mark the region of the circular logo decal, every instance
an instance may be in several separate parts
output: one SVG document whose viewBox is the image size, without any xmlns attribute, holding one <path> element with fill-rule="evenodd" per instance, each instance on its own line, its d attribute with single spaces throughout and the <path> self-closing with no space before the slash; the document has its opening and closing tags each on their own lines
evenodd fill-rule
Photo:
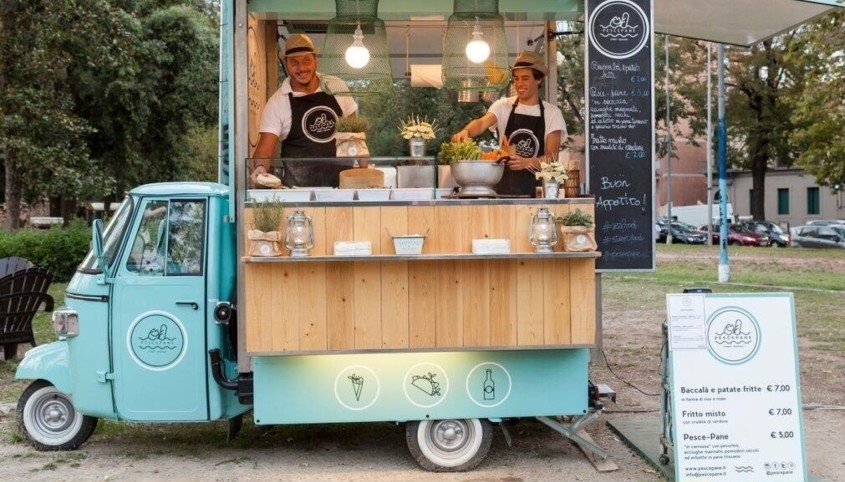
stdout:
<svg viewBox="0 0 845 482">
<path fill-rule="evenodd" d="M 307 111 L 303 117 L 301 127 L 304 134 L 307 138 L 314 142 L 321 143 L 326 143 L 332 141 L 335 135 L 335 129 L 337 122 L 337 115 L 333 110 L 325 106 L 315 106 Z"/>
<path fill-rule="evenodd" d="M 720 310 L 713 314 L 708 322 L 707 331 L 708 349 L 713 356 L 722 361 L 729 364 L 740 364 L 752 358 L 758 350 L 760 342 L 760 330 L 757 321 L 747 311 L 734 307 Z"/>
<path fill-rule="evenodd" d="M 512 382 L 511 376 L 509 372 L 505 367 L 498 363 L 492 362 L 482 362 L 471 369 L 466 380 L 466 392 L 472 402 L 483 408 L 490 408 L 498 406 L 507 400 L 511 392 Z"/>
<path fill-rule="evenodd" d="M 595 48 L 605 56 L 616 59 L 622 59 L 630 57 L 639 52 L 645 45 L 650 35 L 649 26 L 645 13 L 640 7 L 629 0 L 614 0 L 603 3 L 592 14 L 589 31 Z"/>
<path fill-rule="evenodd" d="M 361 365 L 351 365 L 341 370 L 335 378 L 334 387 L 335 398 L 340 405 L 350 410 L 358 411 L 366 409 L 373 405 L 379 397 L 380 391 L 380 381 L 377 375 L 371 368 Z"/>
<path fill-rule="evenodd" d="M 449 379 L 444 369 L 439 365 L 432 363 L 424 362 L 412 366 L 405 374 L 403 385 L 403 389 L 406 399 L 415 406 L 423 408 L 433 407 L 441 403 L 447 395 L 449 390 Z"/>
<path fill-rule="evenodd" d="M 130 326 L 127 335 L 127 345 L 132 358 L 142 367 L 150 370 L 161 371 L 171 368 L 180 362 L 187 349 L 187 340 L 184 327 L 178 320 L 163 312 L 149 312 L 141 315 Z"/>
<path fill-rule="evenodd" d="M 514 146 L 516 155 L 523 157 L 536 157 L 539 151 L 539 142 L 537 137 L 530 129 L 517 129 L 511 133 L 509 140 L 510 144 Z"/>
</svg>

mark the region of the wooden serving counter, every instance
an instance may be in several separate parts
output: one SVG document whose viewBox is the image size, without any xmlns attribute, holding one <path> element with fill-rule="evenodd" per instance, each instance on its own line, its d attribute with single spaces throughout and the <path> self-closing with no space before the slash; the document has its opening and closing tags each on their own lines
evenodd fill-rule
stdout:
<svg viewBox="0 0 845 482">
<path fill-rule="evenodd" d="M 577 208 L 593 214 L 592 199 L 552 200 L 525 199 L 322 205 L 310 203 L 285 208 L 286 216 L 299 209 L 312 217 L 316 243 L 309 258 L 278 257 L 274 258 L 245 257 L 246 349 L 250 355 L 359 351 L 364 350 L 515 349 L 590 346 L 595 343 L 596 321 L 594 264 L 598 253 L 563 253 L 559 242 L 555 254 L 537 255 L 528 240 L 531 216 L 542 205 L 559 216 Z M 395 256 L 391 235 L 428 234 L 420 256 Z M 513 255 L 472 255 L 471 240 L 482 238 L 509 238 Z M 332 256 L 334 241 L 371 241 L 373 256 L 349 258 Z M 246 208 L 245 226 L 251 226 L 251 208 Z"/>
</svg>

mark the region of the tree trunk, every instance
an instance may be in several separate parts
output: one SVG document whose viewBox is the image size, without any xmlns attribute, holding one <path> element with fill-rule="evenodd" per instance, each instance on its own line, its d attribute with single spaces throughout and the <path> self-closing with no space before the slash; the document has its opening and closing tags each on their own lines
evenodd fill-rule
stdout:
<svg viewBox="0 0 845 482">
<path fill-rule="evenodd" d="M 764 147 L 759 146 L 752 158 L 752 210 L 751 214 L 754 220 L 765 220 L 765 177 L 769 160 Z"/>
<path fill-rule="evenodd" d="M 5 231 L 10 232 L 20 227 L 21 201 L 21 187 L 19 178 L 17 172 L 17 164 L 16 153 L 8 148 L 4 154 L 5 164 L 5 206 L 6 210 Z"/>
<path fill-rule="evenodd" d="M 20 227 L 20 217 L 21 187 L 19 178 L 17 174 L 17 153 L 13 150 L 7 148 L 3 154 L 5 169 L 5 210 L 6 218 L 4 227 L 8 233 Z M 10 30 L 13 20 L 10 13 L 12 4 L 11 0 L 3 0 L 0 5 L 0 36 Z M 6 64 L 9 60 L 4 58 L 0 58 L 0 92 L 6 92 L 8 81 L 6 77 Z"/>
</svg>

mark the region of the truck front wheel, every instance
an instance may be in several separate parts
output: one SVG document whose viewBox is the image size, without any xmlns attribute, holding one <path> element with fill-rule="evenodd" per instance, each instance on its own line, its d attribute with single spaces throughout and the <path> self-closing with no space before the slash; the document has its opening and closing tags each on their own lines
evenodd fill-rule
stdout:
<svg viewBox="0 0 845 482">
<path fill-rule="evenodd" d="M 77 411 L 68 396 L 58 390 L 51 384 L 43 380 L 37 380 L 28 386 L 18 401 L 16 416 L 20 433 L 32 446 L 39 450 L 45 451 L 58 450 L 73 450 L 77 448 L 89 438 L 97 426 L 98 418 L 86 416 Z"/>
<path fill-rule="evenodd" d="M 492 438 L 492 429 L 489 420 L 469 419 L 450 419 L 448 420 L 429 420 L 408 422 L 406 426 L 406 440 L 411 454 L 420 466 L 427 470 L 435 472 L 453 472 L 470 470 L 479 465 L 490 449 Z"/>
</svg>

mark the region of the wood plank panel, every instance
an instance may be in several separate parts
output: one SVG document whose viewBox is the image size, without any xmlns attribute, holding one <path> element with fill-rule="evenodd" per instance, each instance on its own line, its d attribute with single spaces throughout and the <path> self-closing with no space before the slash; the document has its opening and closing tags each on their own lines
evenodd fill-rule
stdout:
<svg viewBox="0 0 845 482">
<path fill-rule="evenodd" d="M 489 206 L 485 205 L 478 206 L 470 205 L 461 206 L 461 213 L 463 220 L 459 226 L 463 231 L 462 237 L 463 243 L 460 253 L 472 253 L 472 239 L 490 239 L 489 212 Z"/>
<path fill-rule="evenodd" d="M 512 252 L 517 253 L 530 253 L 534 252 L 534 246 L 530 244 L 529 238 L 532 215 L 537 211 L 538 207 L 535 205 L 515 205 L 514 227 L 514 236 L 512 239 Z"/>
<path fill-rule="evenodd" d="M 571 343 L 571 312 L 570 273 L 568 261 L 555 259 L 544 263 L 543 267 L 544 283 L 544 298 L 546 302 L 544 308 L 544 345 L 567 344 Z"/>
<path fill-rule="evenodd" d="M 382 252 L 380 241 L 383 230 L 381 224 L 381 207 L 359 207 L 354 209 L 353 222 L 353 239 L 356 241 L 367 241 L 371 242 L 372 248 L 372 254 L 381 254 Z"/>
<path fill-rule="evenodd" d="M 271 307 L 273 294 L 272 286 L 269 282 L 275 267 L 271 265 L 253 264 L 247 266 L 245 270 L 245 288 L 249 294 L 246 300 L 246 309 L 251 322 L 246 324 L 246 352 L 270 351 L 272 348 L 270 342 L 272 324 L 268 322 L 272 315 Z"/>
<path fill-rule="evenodd" d="M 414 206 L 408 208 L 408 234 L 430 234 L 424 243 L 422 253 L 427 254 L 437 253 L 436 249 L 437 239 L 439 235 L 435 222 L 435 206 Z"/>
<path fill-rule="evenodd" d="M 489 260 L 467 260 L 460 262 L 462 271 L 461 296 L 462 308 L 463 336 L 462 345 L 467 346 L 490 346 L 490 292 L 488 288 L 490 285 Z"/>
<path fill-rule="evenodd" d="M 326 264 L 326 291 L 327 343 L 329 350 L 349 350 L 355 347 L 354 341 L 355 337 L 354 324 L 354 267 L 352 263 L 340 262 Z"/>
<path fill-rule="evenodd" d="M 408 295 L 409 311 L 408 315 L 409 331 L 409 344 L 411 348 L 430 348 L 436 346 L 436 308 L 440 303 L 435 294 L 438 262 L 430 261 L 408 263 Z"/>
<path fill-rule="evenodd" d="M 544 333 L 543 322 L 544 311 L 543 286 L 543 260 L 519 260 L 517 264 L 516 304 L 518 308 L 517 313 L 517 344 L 522 346 L 527 345 L 542 345 Z"/>
<path fill-rule="evenodd" d="M 489 277 L 490 283 L 490 295 L 489 299 L 490 307 L 489 313 L 490 319 L 490 342 L 492 346 L 515 346 L 517 342 L 516 326 L 518 305 L 517 297 L 516 260 L 497 260 L 489 263 L 490 271 Z"/>
<path fill-rule="evenodd" d="M 319 263 L 304 263 L 299 265 L 299 287 L 300 309 L 299 324 L 300 346 L 301 350 L 325 350 L 327 346 L 327 310 L 325 294 L 327 290 L 326 262 Z"/>
<path fill-rule="evenodd" d="M 354 307 L 354 345 L 356 349 L 376 349 L 381 347 L 382 337 L 382 323 L 381 319 L 382 293 L 381 263 L 365 261 L 356 261 L 353 268 L 355 277 L 353 295 L 355 300 Z"/>
<path fill-rule="evenodd" d="M 380 231 L 378 241 L 380 245 L 380 252 L 384 254 L 396 254 L 391 236 L 398 236 L 410 234 L 408 226 L 408 206 L 387 206 L 380 209 L 380 224 L 382 228 Z"/>
<path fill-rule="evenodd" d="M 488 226 L 491 239 L 507 239 L 511 240 L 511 249 L 515 250 L 514 241 L 516 234 L 516 210 L 514 205 L 491 205 L 488 210 Z"/>
<path fill-rule="evenodd" d="M 458 347 L 463 346 L 463 305 L 461 299 L 462 276 L 460 263 L 456 262 L 437 263 L 437 284 L 435 288 L 435 296 L 438 302 L 435 309 L 436 317 L 435 327 L 437 347 Z M 459 252 L 464 243 L 463 237 L 464 231 L 459 228 L 463 220 L 461 206 L 437 206 L 435 222 L 439 229 L 436 244 L 436 252 L 445 253 L 452 253 Z"/>
<path fill-rule="evenodd" d="M 299 264 L 286 264 L 277 269 L 272 270 L 270 285 L 273 292 L 271 305 L 271 320 L 279 322 L 278 328 L 273 329 L 271 335 L 271 346 L 274 351 L 296 351 L 300 349 L 299 336 L 300 303 L 299 294 Z"/>
<path fill-rule="evenodd" d="M 570 266 L 571 319 L 572 325 L 572 336 L 571 343 L 576 344 L 595 344 L 596 320 L 595 300 L 596 292 L 595 283 L 594 258 L 580 259 L 571 259 Z"/>
<path fill-rule="evenodd" d="M 334 243 L 337 241 L 350 241 L 354 239 L 353 219 L 354 207 L 327 207 L 325 213 L 326 245 L 329 253 L 333 253 Z"/>
<path fill-rule="evenodd" d="M 381 262 L 382 293 L 381 300 L 382 340 L 381 347 L 394 349 L 409 348 L 409 305 L 408 282 L 408 261 Z"/>
</svg>

